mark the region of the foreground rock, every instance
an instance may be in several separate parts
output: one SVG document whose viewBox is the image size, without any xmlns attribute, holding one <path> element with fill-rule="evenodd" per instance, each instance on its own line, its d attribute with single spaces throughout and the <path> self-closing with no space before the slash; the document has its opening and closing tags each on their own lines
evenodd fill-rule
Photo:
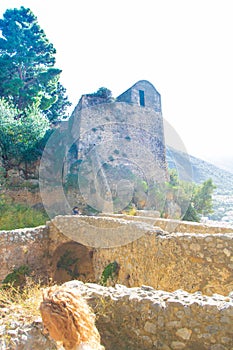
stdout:
<svg viewBox="0 0 233 350">
<path fill-rule="evenodd" d="M 148 350 L 152 349 L 167 350 L 229 350 L 233 348 L 233 293 L 226 297 L 216 294 L 211 297 L 203 295 L 199 292 L 192 294 L 179 290 L 172 293 L 155 290 L 147 285 L 140 288 L 128 288 L 122 285 L 117 285 L 113 287 L 105 287 L 89 283 L 85 284 L 79 281 L 72 281 L 64 284 L 72 288 L 77 288 L 86 299 L 97 315 L 97 326 L 102 338 L 102 342 L 108 350 Z M 0 345 L 0 349 L 16 349 L 51 350 L 57 348 L 55 344 L 43 335 L 41 320 L 38 320 L 28 325 L 19 322 L 1 326 L 2 338 Z"/>
<path fill-rule="evenodd" d="M 43 334 L 43 327 L 41 318 L 29 324 L 26 324 L 21 320 L 14 321 L 5 323 L 1 321 L 0 332 L 0 349 L 3 350 L 54 350 L 58 349 L 57 345 L 48 337 Z"/>
</svg>

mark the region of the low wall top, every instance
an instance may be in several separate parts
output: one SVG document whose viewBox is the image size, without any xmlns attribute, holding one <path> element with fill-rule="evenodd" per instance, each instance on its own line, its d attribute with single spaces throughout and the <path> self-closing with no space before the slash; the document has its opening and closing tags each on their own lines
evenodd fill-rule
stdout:
<svg viewBox="0 0 233 350">
<path fill-rule="evenodd" d="M 135 222 L 113 217 L 87 216 L 69 215 L 71 216 L 58 216 L 51 220 L 51 224 L 57 227 L 59 231 L 69 238 L 84 245 L 99 248 L 107 248 L 125 245 L 138 239 L 146 234 L 163 235 L 164 231 L 147 223 L 142 222 Z"/>
</svg>

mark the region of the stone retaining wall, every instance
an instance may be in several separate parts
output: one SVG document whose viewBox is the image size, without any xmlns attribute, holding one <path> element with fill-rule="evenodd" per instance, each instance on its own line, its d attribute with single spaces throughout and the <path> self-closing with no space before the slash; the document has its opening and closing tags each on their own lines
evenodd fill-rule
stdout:
<svg viewBox="0 0 233 350">
<path fill-rule="evenodd" d="M 192 294 L 179 290 L 170 293 L 156 290 L 148 286 L 143 286 L 135 288 L 130 288 L 120 285 L 114 287 L 104 287 L 91 283 L 84 284 L 79 281 L 71 281 L 64 285 L 78 289 L 96 314 L 96 324 L 101 336 L 101 340 L 106 350 L 224 350 L 233 350 L 233 297 L 232 292 L 227 298 L 217 294 L 210 297 L 204 296 L 199 292 Z M 54 350 L 59 348 L 52 341 L 43 334 L 41 319 L 37 319 L 30 324 L 26 324 L 22 321 L 15 321 L 13 317 L 11 322 L 0 327 L 1 334 L 0 345 L 2 349 L 16 350 L 14 349 Z M 11 312 L 5 308 L 4 313 Z"/>
<path fill-rule="evenodd" d="M 201 223 L 187 221 L 183 221 L 172 219 L 163 219 L 158 216 L 156 211 L 149 211 L 139 210 L 135 216 L 131 215 L 119 214 L 99 214 L 102 216 L 115 218 L 124 219 L 128 221 L 143 222 L 154 226 L 158 226 L 162 229 L 168 232 L 172 233 L 176 232 L 185 233 L 195 233 L 199 234 L 201 233 L 205 234 L 206 233 L 210 234 L 217 233 L 228 233 L 233 232 L 233 227 L 228 227 L 220 226 L 216 221 L 216 226 L 212 225 Z"/>
<path fill-rule="evenodd" d="M 233 290 L 233 234 L 220 234 L 210 235 L 202 234 L 198 235 L 194 234 L 184 234 L 176 233 L 165 236 L 153 234 L 149 233 L 137 240 L 127 245 L 115 248 L 101 249 L 97 249 L 94 255 L 94 264 L 96 275 L 96 280 L 98 281 L 105 267 L 111 262 L 116 261 L 120 267 L 118 276 L 116 281 L 130 287 L 137 286 L 144 284 L 150 285 L 157 289 L 172 291 L 179 289 L 183 289 L 189 292 L 201 291 L 205 294 L 209 295 L 216 293 L 226 295 Z"/>
<path fill-rule="evenodd" d="M 25 265 L 29 266 L 32 273 L 38 276 L 44 275 L 47 269 L 48 261 L 48 255 L 47 257 L 49 240 L 48 227 L 46 226 L 39 226 L 41 227 L 19 229 L 12 231 L 0 231 L 0 280 L 2 280 L 11 272 L 16 268 Z"/>
<path fill-rule="evenodd" d="M 76 281 L 72 281 L 65 284 L 74 288 L 78 288 L 88 301 L 97 314 L 97 327 L 101 335 L 103 344 L 107 350 L 148 350 L 152 349 L 165 350 L 231 350 L 233 347 L 233 295 L 226 297 L 219 295 L 215 295 L 211 297 L 204 296 L 200 293 L 190 294 L 181 290 L 170 293 L 162 291 L 156 291 L 151 287 L 143 286 L 140 288 L 127 288 L 121 285 L 116 285 L 115 288 L 111 287 L 103 287 L 93 284 L 86 284 Z"/>
<path fill-rule="evenodd" d="M 73 240 L 93 247 L 93 266 L 96 282 L 100 281 L 103 272 L 107 265 L 115 261 L 119 267 L 119 272 L 113 283 L 115 282 L 132 287 L 144 284 L 153 286 L 154 288 L 169 291 L 173 291 L 177 289 L 183 289 L 189 292 L 201 291 L 205 294 L 219 293 L 225 295 L 233 290 L 233 233 L 177 233 L 179 232 L 169 233 L 146 223 L 108 217 L 96 217 L 74 216 L 66 217 L 58 216 L 52 222 L 54 236 L 58 228 Z"/>
<path fill-rule="evenodd" d="M 0 278 L 2 279 L 16 267 L 27 265 L 37 274 L 64 282 L 73 277 L 58 268 L 60 259 L 69 253 L 71 258 L 77 262 L 75 266 L 67 266 L 83 281 L 90 282 L 99 282 L 105 268 L 112 262 L 116 262 L 119 268 L 112 281 L 109 277 L 107 284 L 119 283 L 131 287 L 139 286 L 143 284 L 150 285 L 155 288 L 171 292 L 178 289 L 182 289 L 192 293 L 200 290 L 207 295 L 215 293 L 226 295 L 233 290 L 233 233 L 181 233 L 177 232 L 171 233 L 164 231 L 160 228 L 141 221 L 139 222 L 110 217 L 58 216 L 46 226 L 33 229 L 24 229 L 0 233 L 0 259 L 1 267 Z"/>
</svg>

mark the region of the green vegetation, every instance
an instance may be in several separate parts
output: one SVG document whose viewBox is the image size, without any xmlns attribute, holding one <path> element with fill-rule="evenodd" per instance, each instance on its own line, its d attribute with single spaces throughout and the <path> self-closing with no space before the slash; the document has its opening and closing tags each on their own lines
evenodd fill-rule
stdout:
<svg viewBox="0 0 233 350">
<path fill-rule="evenodd" d="M 20 7 L 19 9 L 7 9 L 0 21 L 0 65 L 1 69 L 0 74 L 0 154 L 2 161 L 2 165 L 6 172 L 4 177 L 8 179 L 8 171 L 15 168 L 23 170 L 26 180 L 28 177 L 28 165 L 34 162 L 41 156 L 45 144 L 52 131 L 52 125 L 63 118 L 67 118 L 66 111 L 67 107 L 71 105 L 66 95 L 66 90 L 59 81 L 61 70 L 55 67 L 55 55 L 56 51 L 52 44 L 48 41 L 44 32 L 39 25 L 36 17 L 29 8 Z"/>
<path fill-rule="evenodd" d="M 3 161 L 3 165 L 6 170 L 18 165 L 22 162 L 28 163 L 36 160 L 41 153 L 40 146 L 41 141 L 45 136 L 49 128 L 49 122 L 35 106 L 25 109 L 24 114 L 21 118 L 18 118 L 19 111 L 4 100 L 0 100 L 0 151 Z"/>
<path fill-rule="evenodd" d="M 32 227 L 40 226 L 45 224 L 48 219 L 49 219 L 47 215 L 44 211 L 38 210 L 32 208 L 27 205 L 21 204 L 12 204 L 14 203 L 9 204 L 4 202 L 4 200 L 0 200 L 0 230 L 11 230 L 19 228 Z"/>
<path fill-rule="evenodd" d="M 207 215 L 213 211 L 212 195 L 215 188 L 216 190 L 216 186 L 213 184 L 212 179 L 209 179 L 202 184 L 196 187 L 193 198 L 193 205 L 196 210 L 199 214 L 206 215 Z"/>
<path fill-rule="evenodd" d="M 108 177 L 115 211 L 118 212 L 120 211 L 132 215 L 136 215 L 136 209 L 144 209 L 145 205 L 148 205 L 148 196 L 151 201 L 152 208 L 160 212 L 162 217 L 167 217 L 169 210 L 169 205 L 174 202 L 180 209 L 181 214 L 176 217 L 178 220 L 181 216 L 183 220 L 199 222 L 202 216 L 205 216 L 213 212 L 212 206 L 213 204 L 212 197 L 214 189 L 216 188 L 211 179 L 210 179 L 199 185 L 192 182 L 190 182 L 179 180 L 177 172 L 173 169 L 169 170 L 170 176 L 170 181 L 166 183 L 159 183 L 154 185 L 150 185 L 143 179 L 139 176 L 137 176 L 127 167 L 121 167 L 113 166 L 109 163 L 104 163 L 103 166 L 106 176 Z M 79 174 L 79 166 L 81 165 L 76 163 L 71 171 L 67 176 L 65 186 L 65 190 L 74 190 L 79 191 L 79 186 L 84 187 L 90 184 L 88 174 Z M 128 205 L 123 208 L 124 201 L 122 201 L 123 195 L 122 193 L 118 193 L 114 188 L 114 183 L 118 183 L 119 179 L 125 179 L 130 181 L 134 186 L 132 199 Z M 94 187 L 90 189 L 91 193 L 95 193 L 95 189 Z M 109 161 L 112 161 L 112 156 L 109 156 Z"/>
<path fill-rule="evenodd" d="M 100 282 L 101 285 L 106 286 L 109 279 L 112 281 L 116 278 L 119 272 L 119 264 L 115 261 L 111 263 L 110 263 L 107 265 L 102 273 L 101 277 Z"/>
<path fill-rule="evenodd" d="M 109 88 L 104 87 L 100 87 L 97 91 L 97 92 L 92 93 L 87 95 L 87 96 L 92 97 L 98 97 L 102 98 L 106 100 L 106 102 L 111 102 L 115 99 L 113 99 L 111 90 L 107 89 Z"/>
<path fill-rule="evenodd" d="M 27 277 L 30 273 L 30 269 L 27 265 L 23 265 L 18 268 L 16 268 L 12 271 L 14 272 L 9 273 L 2 282 L 3 286 L 3 288 L 7 288 L 12 287 L 16 288 L 18 287 L 22 288 L 25 284 L 26 280 L 26 275 Z"/>
<path fill-rule="evenodd" d="M 182 219 L 184 221 L 189 221 L 198 222 L 200 221 L 200 217 L 193 205 L 194 204 L 190 203 Z"/>
<path fill-rule="evenodd" d="M 216 186 L 213 184 L 212 179 L 209 179 L 200 185 L 191 182 L 181 181 L 178 179 L 178 175 L 174 169 L 170 169 L 170 180 L 167 184 L 167 192 L 171 192 L 174 202 L 178 204 L 181 209 L 183 220 L 199 222 L 201 217 L 213 213 L 213 201 L 212 196 Z"/>
<path fill-rule="evenodd" d="M 55 55 L 56 51 L 52 44 L 48 41 L 44 32 L 40 27 L 35 16 L 30 9 L 22 7 L 19 9 L 8 9 L 0 20 L 0 29 L 2 36 L 0 39 L 0 64 L 1 68 L 0 75 L 0 97 L 5 99 L 16 107 L 19 112 L 18 119 L 25 115 L 25 109 L 35 106 L 53 122 L 64 117 L 66 109 L 70 104 L 65 94 L 65 89 L 59 82 L 61 70 L 54 67 L 55 63 Z"/>
<path fill-rule="evenodd" d="M 76 278 L 79 277 L 79 274 L 77 270 L 77 263 L 79 259 L 77 258 L 73 258 L 72 256 L 72 252 L 70 251 L 66 251 L 60 258 L 58 262 L 57 263 L 57 268 L 65 270 L 72 278 Z"/>
</svg>

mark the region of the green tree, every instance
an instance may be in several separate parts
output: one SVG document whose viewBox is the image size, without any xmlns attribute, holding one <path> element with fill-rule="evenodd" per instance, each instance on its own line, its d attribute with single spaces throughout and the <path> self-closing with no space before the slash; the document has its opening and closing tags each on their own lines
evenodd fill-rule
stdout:
<svg viewBox="0 0 233 350">
<path fill-rule="evenodd" d="M 72 106 L 68 99 L 66 95 L 66 90 L 63 85 L 59 82 L 58 82 L 57 86 L 57 90 L 52 93 L 53 94 L 51 95 L 56 97 L 56 101 L 51 105 L 49 109 L 45 110 L 44 113 L 51 122 L 54 123 L 62 119 L 66 119 L 68 116 L 66 112 L 68 106 Z"/>
<path fill-rule="evenodd" d="M 211 179 L 207 180 L 203 184 L 199 185 L 191 182 L 183 181 L 179 180 L 177 172 L 173 168 L 169 172 L 170 176 L 170 180 L 167 186 L 167 190 L 172 191 L 173 199 L 180 207 L 183 218 L 183 220 L 199 222 L 202 215 L 207 215 L 212 213 L 213 205 L 213 200 L 212 198 L 214 189 L 216 188 Z"/>
<path fill-rule="evenodd" d="M 25 110 L 25 114 L 20 119 L 15 117 L 19 114 L 18 110 L 12 107 L 5 100 L 0 100 L 0 152 L 4 168 L 8 170 L 14 166 L 19 166 L 20 163 L 25 162 L 25 169 L 27 169 L 27 164 L 32 161 L 36 160 L 41 151 L 39 146 L 49 128 L 49 123 L 46 117 L 42 115 L 40 111 L 34 105 Z"/>
<path fill-rule="evenodd" d="M 98 91 L 90 94 L 88 94 L 88 96 L 93 97 L 98 97 L 102 98 L 107 102 L 111 102 L 115 99 L 112 96 L 112 91 L 105 87 L 101 87 L 97 90 Z"/>
<path fill-rule="evenodd" d="M 193 205 L 192 203 L 189 203 L 188 207 L 182 219 L 182 220 L 187 221 L 199 222 L 200 221 L 200 217 Z"/>
<path fill-rule="evenodd" d="M 170 176 L 169 184 L 172 186 L 178 186 L 179 182 L 179 179 L 177 171 L 174 169 L 170 169 L 169 172 L 169 178 Z"/>
<path fill-rule="evenodd" d="M 4 97 L 7 100 L 13 102 L 20 112 L 20 117 L 25 108 L 35 105 L 42 111 L 47 111 L 59 100 L 60 111 L 56 111 L 57 119 L 59 112 L 61 117 L 69 103 L 66 97 L 64 97 L 65 91 L 58 83 L 60 76 L 61 70 L 54 67 L 56 50 L 46 37 L 45 33 L 38 24 L 37 19 L 30 9 L 22 7 L 19 9 L 8 9 L 0 20 L 0 29 L 1 33 L 0 42 L 0 64 L 1 68 L 0 75 L 0 97 Z M 51 120 L 56 118 L 51 114 Z"/>
<path fill-rule="evenodd" d="M 212 179 L 209 179 L 202 184 L 203 185 L 198 186 L 195 192 L 193 199 L 193 203 L 194 207 L 199 214 L 203 215 L 207 215 L 210 213 L 212 213 L 213 207 L 212 197 L 214 189 L 217 187 L 213 184 Z"/>
</svg>

